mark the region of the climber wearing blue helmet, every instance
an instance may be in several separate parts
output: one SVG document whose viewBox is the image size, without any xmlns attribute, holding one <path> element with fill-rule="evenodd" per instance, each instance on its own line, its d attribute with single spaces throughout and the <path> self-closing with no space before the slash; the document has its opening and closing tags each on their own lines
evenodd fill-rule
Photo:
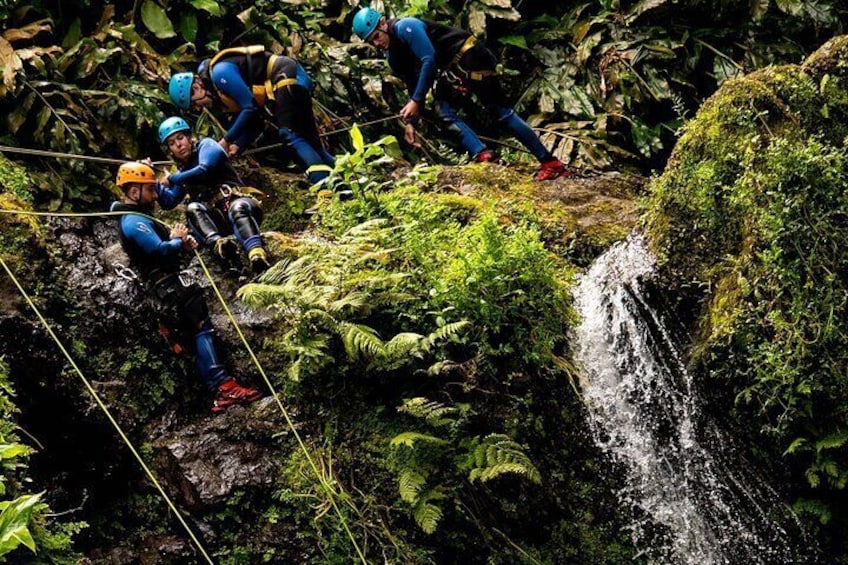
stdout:
<svg viewBox="0 0 848 565">
<path fill-rule="evenodd" d="M 385 50 L 391 69 L 405 81 L 411 98 L 400 111 L 401 118 L 406 121 L 404 139 L 411 144 L 416 144 L 414 122 L 420 114 L 428 92 L 433 88 L 434 110 L 443 127 L 457 138 L 463 148 L 481 162 L 497 160 L 494 155 L 467 124 L 460 120 L 452 106 L 452 99 L 473 93 L 500 124 L 512 133 L 540 162 L 540 168 L 535 175 L 535 180 L 549 180 L 568 174 L 563 164 L 546 149 L 530 126 L 505 104 L 505 97 L 496 73 L 497 60 L 494 54 L 465 30 L 411 17 L 387 20 L 378 12 L 370 8 L 361 8 L 352 19 L 352 30 L 360 39 L 381 50 Z"/>
<path fill-rule="evenodd" d="M 192 138 L 189 124 L 181 117 L 170 117 L 160 124 L 157 138 L 177 164 L 179 171 L 160 178 L 158 188 L 158 202 L 163 209 L 171 209 L 179 204 L 189 195 L 190 201 L 186 207 L 186 215 L 188 223 L 198 240 L 205 245 L 213 246 L 218 256 L 229 264 L 238 257 L 238 247 L 229 235 L 234 234 L 236 240 L 247 253 L 253 272 L 258 274 L 269 267 L 268 258 L 264 249 L 259 229 L 262 219 L 262 211 L 258 202 L 246 193 L 259 191 L 245 187 L 222 147 L 210 137 L 196 141 Z"/>
<path fill-rule="evenodd" d="M 334 158 L 323 147 L 315 122 L 312 106 L 313 82 L 302 66 L 290 57 L 271 54 L 260 45 L 224 49 L 211 58 L 201 63 L 196 74 L 179 73 L 172 76 L 169 87 L 169 93 L 174 104 L 183 110 L 221 107 L 225 112 L 238 114 L 219 144 L 231 156 L 237 155 L 260 134 L 264 126 L 263 116 L 270 115 L 281 139 L 294 150 L 299 164 L 312 184 L 320 182 L 328 176 L 335 163 Z"/>
</svg>

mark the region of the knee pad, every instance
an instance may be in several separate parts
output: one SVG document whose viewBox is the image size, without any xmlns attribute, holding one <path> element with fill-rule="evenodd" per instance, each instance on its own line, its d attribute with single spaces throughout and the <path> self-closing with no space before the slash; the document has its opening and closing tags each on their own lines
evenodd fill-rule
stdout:
<svg viewBox="0 0 848 565">
<path fill-rule="evenodd" d="M 229 209 L 229 213 L 234 220 L 246 217 L 251 215 L 251 210 L 252 206 L 248 200 L 244 198 L 238 198 L 231 203 Z"/>
</svg>

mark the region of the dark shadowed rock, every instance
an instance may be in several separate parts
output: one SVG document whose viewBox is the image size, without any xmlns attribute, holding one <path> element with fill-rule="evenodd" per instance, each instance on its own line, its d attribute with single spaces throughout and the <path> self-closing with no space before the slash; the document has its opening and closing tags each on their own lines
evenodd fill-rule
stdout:
<svg viewBox="0 0 848 565">
<path fill-rule="evenodd" d="M 235 491 L 250 487 L 268 487 L 274 483 L 279 465 L 272 454 L 275 450 L 275 436 L 284 431 L 284 424 L 273 399 L 269 397 L 247 407 L 232 407 L 225 413 L 172 429 L 174 422 L 162 420 L 152 429 L 156 474 L 167 483 L 182 503 L 190 509 L 208 507 L 225 501 Z"/>
</svg>

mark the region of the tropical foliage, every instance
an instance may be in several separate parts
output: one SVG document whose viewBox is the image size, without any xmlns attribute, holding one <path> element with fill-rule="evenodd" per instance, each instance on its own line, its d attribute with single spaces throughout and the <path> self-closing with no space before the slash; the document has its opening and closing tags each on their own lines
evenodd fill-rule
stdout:
<svg viewBox="0 0 848 565">
<path fill-rule="evenodd" d="M 439 1 L 387 4 L 390 15 L 412 14 L 464 25 L 484 36 L 501 58 L 510 97 L 541 131 L 558 156 L 589 166 L 609 166 L 615 158 L 631 158 L 640 163 L 660 164 L 673 144 L 678 127 L 699 103 L 727 78 L 770 63 L 795 60 L 820 39 L 840 30 L 845 21 L 845 7 L 835 0 L 794 0 L 743 2 L 703 0 L 682 5 L 671 0 L 579 2 L 542 8 L 510 0 L 459 2 Z M 319 115 L 329 129 L 346 120 L 387 113 L 385 101 L 404 97 L 394 85 L 381 80 L 387 69 L 372 52 L 350 41 L 347 24 L 355 5 L 312 1 L 287 3 L 192 0 L 138 2 L 89 0 L 77 3 L 5 2 L 0 9 L 0 68 L 0 108 L 6 117 L 0 133 L 17 145 L 122 158 L 158 155 L 153 128 L 170 112 L 164 86 L 171 72 L 192 67 L 199 59 L 231 44 L 261 43 L 297 56 L 312 70 L 318 84 Z M 46 163 L 37 178 L 39 199 L 57 207 L 63 202 L 102 202 L 109 176 L 102 169 L 76 162 Z M 214 131 L 207 117 L 200 116 L 200 131 Z M 75 182 L 69 183 L 61 173 L 71 170 Z"/>
<path fill-rule="evenodd" d="M 823 522 L 834 519 L 836 531 L 845 527 L 845 513 L 829 502 L 847 486 L 846 411 L 845 351 L 847 343 L 845 257 L 846 167 L 848 157 L 844 145 L 846 107 L 845 38 L 841 37 L 824 46 L 801 66 L 784 66 L 729 81 L 701 110 L 682 136 L 668 170 L 654 182 L 648 221 L 671 280 L 681 281 L 690 294 L 694 280 L 707 307 L 699 320 L 702 331 L 695 361 L 706 373 L 722 381 L 732 393 L 739 422 L 756 421 L 770 444 L 769 456 L 789 462 L 800 510 L 815 513 Z"/>
<path fill-rule="evenodd" d="M 300 236 L 268 235 L 269 248 L 282 260 L 259 280 L 240 288 L 242 301 L 272 317 L 259 353 L 296 412 L 320 469 L 356 530 L 386 562 L 438 562 L 470 554 L 480 562 L 625 562 L 635 558 L 619 516 L 596 500 L 614 491 L 580 434 L 580 402 L 569 387 L 568 329 L 573 320 L 568 289 L 575 271 L 566 241 L 562 257 L 551 253 L 549 243 L 578 228 L 533 208 L 537 190 L 494 168 L 468 166 L 461 178 L 448 178 L 437 164 L 462 158 L 436 140 L 436 129 L 425 120 L 421 148 L 403 147 L 392 135 L 399 126 L 391 120 L 326 138 L 339 158 L 336 172 L 321 190 L 313 230 Z M 826 495 L 844 490 L 848 473 L 845 461 L 843 299 L 844 149 L 848 116 L 842 67 L 812 64 L 741 76 L 771 63 L 796 62 L 823 39 L 843 29 L 848 13 L 840 0 L 582 0 L 544 5 L 516 0 L 374 2 L 391 16 L 414 15 L 468 27 L 498 53 L 506 94 L 558 156 L 582 167 L 661 166 L 683 131 L 668 173 L 653 184 L 648 223 L 672 279 L 710 289 L 697 364 L 731 390 L 740 422 L 754 417 L 774 441 L 770 447 L 793 463 L 789 478 L 808 482 L 811 492 L 798 488 L 798 508 L 838 522 L 843 513 Z M 349 36 L 349 19 L 358 6 L 349 1 L 85 0 L 74 2 L 0 2 L 0 139 L 4 144 L 118 158 L 162 155 L 153 135 L 159 121 L 174 112 L 165 90 L 170 73 L 190 69 L 223 46 L 257 43 L 300 58 L 316 80 L 317 117 L 326 134 L 394 113 L 407 97 L 376 51 Z M 233 563 L 280 559 L 349 562 L 353 555 L 337 524 L 325 526 L 330 506 L 306 477 L 301 451 L 281 454 L 281 483 L 274 500 L 252 500 L 244 493 L 204 517 L 241 526 L 227 531 L 221 555 Z M 77 161 L 30 160 L 23 169 L 0 159 L 3 207 L 102 209 L 113 176 L 107 168 Z M 46 506 L 21 486 L 23 451 L 12 428 L 3 437 L 7 500 L 0 507 L 0 545 L 33 561 L 62 562 L 77 525 L 45 526 Z M 92 357 L 125 381 L 139 419 L 155 413 L 176 389 L 173 374 L 148 384 L 149 372 L 168 372 L 158 356 L 145 350 L 107 361 L 108 352 Z M 247 516 L 285 525 L 281 536 L 247 543 Z M 0 233 L 7 253 L 25 247 L 33 224 L 15 221 Z M 498 139 L 503 133 L 467 107 L 459 109 L 480 131 Z M 200 133 L 219 135 L 219 125 L 207 114 L 190 117 Z M 138 529 L 161 527 L 161 516 L 141 509 Z M 94 534 L 102 544 L 119 543 L 123 525 Z M 503 154 L 520 169 L 526 157 L 508 149 Z M 331 192 L 351 188 L 355 199 L 343 203 Z M 723 93 L 685 124 L 720 85 Z M 282 165 L 269 151 L 256 159 Z M 36 272 L 31 279 L 52 281 L 52 273 Z M 259 144 L 276 141 L 273 130 Z"/>
<path fill-rule="evenodd" d="M 71 549 L 71 536 L 85 525 L 80 523 L 60 524 L 49 519 L 50 508 L 41 500 L 44 493 L 30 494 L 25 489 L 27 461 L 31 448 L 21 443 L 15 420 L 18 410 L 13 402 L 14 392 L 9 382 L 8 370 L 4 363 L 0 362 L 0 557 L 13 562 L 70 564 L 76 563 L 78 557 Z"/>
</svg>

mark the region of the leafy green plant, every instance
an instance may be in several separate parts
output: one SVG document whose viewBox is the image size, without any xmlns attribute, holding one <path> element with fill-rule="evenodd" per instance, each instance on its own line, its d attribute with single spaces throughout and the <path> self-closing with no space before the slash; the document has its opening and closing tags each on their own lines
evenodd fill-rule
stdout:
<svg viewBox="0 0 848 565">
<path fill-rule="evenodd" d="M 14 392 L 8 378 L 8 368 L 0 359 L 0 471 L 0 544 L 0 556 L 9 556 L 21 546 L 34 553 L 41 550 L 39 558 L 31 557 L 31 561 L 41 563 L 40 559 L 50 559 L 57 563 L 71 563 L 75 558 L 71 546 L 71 536 L 83 527 L 82 523 L 59 524 L 47 519 L 50 508 L 40 500 L 44 493 L 32 494 L 23 492 L 26 475 L 27 459 L 32 449 L 20 443 L 14 419 L 18 411 L 12 400 Z"/>
<path fill-rule="evenodd" d="M 470 413 L 468 405 L 448 405 L 421 397 L 407 399 L 397 410 L 424 422 L 433 433 L 409 431 L 398 434 L 390 440 L 398 483 L 398 490 L 401 500 L 409 505 L 413 519 L 425 533 L 433 534 L 444 514 L 443 503 L 463 497 L 463 478 L 470 483 L 477 481 L 483 483 L 508 475 L 523 477 L 532 483 L 541 484 L 540 475 L 521 445 L 504 434 L 491 434 L 484 436 L 466 437 Z"/>
</svg>

